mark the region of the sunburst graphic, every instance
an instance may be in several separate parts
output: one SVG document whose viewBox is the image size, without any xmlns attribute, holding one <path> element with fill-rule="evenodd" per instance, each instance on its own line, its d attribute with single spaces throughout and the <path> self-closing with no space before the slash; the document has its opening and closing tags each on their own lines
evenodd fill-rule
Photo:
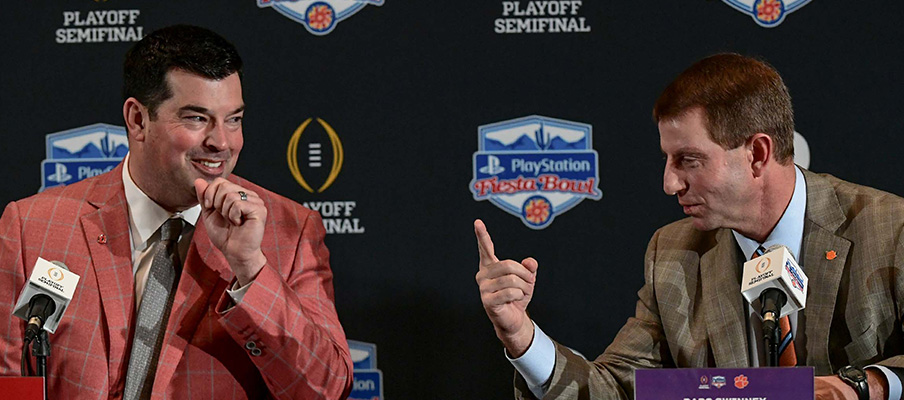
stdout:
<svg viewBox="0 0 904 400">
<path fill-rule="evenodd" d="M 522 211 L 522 215 L 527 221 L 529 223 L 536 226 L 543 225 L 547 223 L 552 215 L 552 207 L 550 202 L 545 198 L 541 196 L 534 196 L 525 201 Z"/>
<path fill-rule="evenodd" d="M 311 29 L 321 32 L 325 31 L 333 24 L 334 16 L 334 10 L 330 5 L 323 3 L 315 3 L 307 10 L 307 21 Z"/>
<path fill-rule="evenodd" d="M 755 4 L 756 13 L 757 19 L 767 24 L 772 23 L 780 19 L 784 12 L 784 5 L 782 0 L 758 0 Z"/>
</svg>

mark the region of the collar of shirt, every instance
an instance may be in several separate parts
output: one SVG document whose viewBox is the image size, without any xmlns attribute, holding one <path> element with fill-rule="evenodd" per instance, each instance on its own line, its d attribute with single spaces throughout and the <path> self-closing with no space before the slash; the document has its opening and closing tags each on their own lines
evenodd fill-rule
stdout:
<svg viewBox="0 0 904 400">
<path fill-rule="evenodd" d="M 767 249 L 774 245 L 784 245 L 788 247 L 795 258 L 799 257 L 802 244 L 807 193 L 806 182 L 799 167 L 795 167 L 795 185 L 791 200 L 777 225 L 762 244 L 746 237 L 733 230 L 733 234 L 746 259 L 750 257 L 760 245 Z"/>
<path fill-rule="evenodd" d="M 132 250 L 142 250 L 148 246 L 148 242 L 151 237 L 166 220 L 175 216 L 180 217 L 192 226 L 196 225 L 200 215 L 201 207 L 197 205 L 173 215 L 151 199 L 135 184 L 130 175 L 129 168 L 129 155 L 127 154 L 123 164 L 122 177 L 127 205 L 128 205 Z"/>
</svg>

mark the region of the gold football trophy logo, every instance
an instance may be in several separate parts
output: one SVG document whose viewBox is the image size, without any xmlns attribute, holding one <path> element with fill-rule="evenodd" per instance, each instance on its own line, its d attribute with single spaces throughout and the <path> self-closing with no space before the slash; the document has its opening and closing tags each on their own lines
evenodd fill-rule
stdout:
<svg viewBox="0 0 904 400">
<path fill-rule="evenodd" d="M 330 172 L 323 184 L 317 189 L 317 193 L 321 193 L 329 187 L 333 183 L 340 173 L 344 157 L 342 144 L 334 129 L 322 119 L 318 118 L 316 120 L 322 127 L 327 134 L 330 141 L 333 157 Z M 297 156 L 300 138 L 308 126 L 314 118 L 308 118 L 296 129 L 289 142 L 287 153 L 287 159 L 289 168 L 296 181 L 306 190 L 311 193 L 315 192 L 305 179 L 300 170 Z M 321 154 L 320 143 L 311 143 L 311 147 L 308 151 L 309 154 L 310 166 L 320 167 Z"/>
</svg>

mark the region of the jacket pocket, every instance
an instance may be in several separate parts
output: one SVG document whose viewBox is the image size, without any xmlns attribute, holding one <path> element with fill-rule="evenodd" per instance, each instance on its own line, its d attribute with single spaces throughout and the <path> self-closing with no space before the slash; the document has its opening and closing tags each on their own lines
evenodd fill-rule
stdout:
<svg viewBox="0 0 904 400">
<path fill-rule="evenodd" d="M 869 327 L 861 334 L 855 338 L 847 345 L 844 348 L 850 364 L 855 365 L 860 365 L 864 362 L 867 362 L 874 359 L 878 355 L 876 326 L 872 322 Z"/>
</svg>

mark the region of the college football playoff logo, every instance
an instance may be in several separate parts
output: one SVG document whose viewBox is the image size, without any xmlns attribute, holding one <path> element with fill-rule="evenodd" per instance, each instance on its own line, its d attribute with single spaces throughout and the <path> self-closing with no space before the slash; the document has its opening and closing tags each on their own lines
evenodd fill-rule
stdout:
<svg viewBox="0 0 904 400">
<path fill-rule="evenodd" d="M 309 117 L 297 128 L 290 140 L 287 151 L 287 159 L 290 172 L 298 183 L 308 192 L 315 193 L 305 176 L 317 173 L 329 165 L 329 170 L 323 178 L 323 182 L 315 192 L 321 193 L 332 185 L 340 173 L 344 159 L 344 153 L 341 141 L 333 128 L 321 118 L 316 119 L 326 136 L 315 137 L 302 141 L 302 135 L 308 128 L 313 119 Z M 300 146 L 306 148 L 306 157 L 299 161 L 298 152 Z M 302 174 L 302 166 L 305 166 L 306 173 Z"/>
</svg>

